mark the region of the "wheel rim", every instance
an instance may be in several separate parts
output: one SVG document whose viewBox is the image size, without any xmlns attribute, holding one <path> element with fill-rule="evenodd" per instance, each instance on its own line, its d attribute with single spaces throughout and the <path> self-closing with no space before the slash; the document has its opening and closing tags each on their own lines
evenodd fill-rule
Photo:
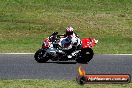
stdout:
<svg viewBox="0 0 132 88">
<path fill-rule="evenodd" d="M 38 55 L 38 60 L 41 60 L 43 57 L 43 52 L 40 52 Z"/>
<path fill-rule="evenodd" d="M 84 54 L 89 55 L 90 55 L 90 52 L 87 52 Z"/>
</svg>

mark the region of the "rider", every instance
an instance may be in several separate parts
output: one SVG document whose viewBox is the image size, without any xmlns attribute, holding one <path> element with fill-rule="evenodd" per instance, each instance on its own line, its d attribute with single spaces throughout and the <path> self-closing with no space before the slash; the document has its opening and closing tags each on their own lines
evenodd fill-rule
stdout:
<svg viewBox="0 0 132 88">
<path fill-rule="evenodd" d="M 73 27 L 69 26 L 66 28 L 66 32 L 65 37 L 67 39 L 64 39 L 69 41 L 69 46 L 71 43 L 72 47 L 68 50 L 70 51 L 68 51 L 70 55 L 68 55 L 68 58 L 72 58 L 72 57 L 71 53 L 78 49 L 80 49 L 81 45 L 81 41 L 79 37 L 74 31 Z"/>
<path fill-rule="evenodd" d="M 63 47 L 66 49 L 67 48 L 68 50 L 68 46 L 71 44 L 76 43 L 77 40 L 76 39 L 77 35 L 73 32 L 75 30 L 70 26 L 69 25 L 66 29 L 66 33 L 64 34 L 64 38 L 62 42 L 61 42 Z"/>
<path fill-rule="evenodd" d="M 81 43 L 81 41 L 77 34 L 75 33 L 73 27 L 69 26 L 66 28 L 66 33 L 65 34 L 60 36 L 61 38 L 60 43 L 63 48 L 63 50 L 67 50 L 66 51 L 68 50 L 67 55 L 69 53 L 70 58 L 72 58 L 72 56 L 70 54 L 77 49 L 80 49 Z M 57 32 L 55 32 L 48 38 L 52 41 L 54 41 L 54 39 L 55 39 L 57 34 L 59 33 Z"/>
<path fill-rule="evenodd" d="M 74 31 L 73 27 L 69 26 L 66 28 L 66 33 L 65 34 L 60 36 L 62 39 L 61 43 L 63 47 L 63 48 L 68 49 L 71 47 L 67 47 L 72 44 L 73 45 L 77 45 L 77 38 L 79 38 L 77 34 L 74 32 L 72 31 Z M 54 42 L 58 33 L 59 32 L 54 32 L 49 38 L 50 41 Z"/>
</svg>

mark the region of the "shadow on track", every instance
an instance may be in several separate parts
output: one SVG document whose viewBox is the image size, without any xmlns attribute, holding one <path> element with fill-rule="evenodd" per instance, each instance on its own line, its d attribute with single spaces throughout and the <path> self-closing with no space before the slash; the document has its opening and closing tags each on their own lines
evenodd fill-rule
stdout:
<svg viewBox="0 0 132 88">
<path fill-rule="evenodd" d="M 44 63 L 49 63 L 62 64 L 78 64 L 76 63 L 78 62 L 71 62 L 59 61 L 60 62 L 52 61 L 48 61 L 50 62 L 46 62 Z M 78 63 L 79 64 L 89 64 L 87 63 Z"/>
<path fill-rule="evenodd" d="M 50 62 L 44 62 L 46 63 L 50 63 L 63 64 L 76 64 L 78 62 L 70 62 L 62 61 L 58 62 L 52 61 L 48 61 Z"/>
</svg>

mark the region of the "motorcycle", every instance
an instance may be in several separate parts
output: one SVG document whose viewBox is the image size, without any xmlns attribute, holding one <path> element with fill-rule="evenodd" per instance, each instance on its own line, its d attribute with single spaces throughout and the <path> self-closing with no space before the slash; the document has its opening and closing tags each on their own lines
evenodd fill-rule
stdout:
<svg viewBox="0 0 132 88">
<path fill-rule="evenodd" d="M 86 63 L 90 61 L 93 57 L 94 53 L 92 49 L 92 47 L 94 47 L 97 43 L 99 41 L 93 38 L 83 38 L 81 41 L 79 37 L 77 37 L 73 38 L 73 39 L 74 40 L 69 42 L 68 38 L 62 37 L 64 35 L 58 35 L 58 32 L 55 32 L 48 37 L 49 38 L 44 39 L 42 46 L 39 50 L 37 50 L 34 56 L 35 60 L 40 63 L 44 63 L 48 61 L 48 60 L 57 61 L 63 61 L 74 60 L 79 63 Z"/>
</svg>

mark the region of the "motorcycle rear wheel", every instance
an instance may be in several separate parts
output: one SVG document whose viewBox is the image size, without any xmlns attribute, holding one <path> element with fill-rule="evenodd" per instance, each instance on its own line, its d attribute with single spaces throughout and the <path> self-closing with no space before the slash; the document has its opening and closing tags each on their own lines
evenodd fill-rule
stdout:
<svg viewBox="0 0 132 88">
<path fill-rule="evenodd" d="M 34 56 L 35 60 L 39 63 L 44 63 L 48 61 L 49 59 L 47 56 L 43 57 L 44 53 L 45 55 L 45 50 L 39 49 L 35 54 Z"/>
<path fill-rule="evenodd" d="M 76 60 L 78 63 L 86 64 L 88 62 L 93 58 L 94 53 L 92 49 L 90 48 L 85 48 L 87 49 L 82 49 L 80 54 Z"/>
</svg>

